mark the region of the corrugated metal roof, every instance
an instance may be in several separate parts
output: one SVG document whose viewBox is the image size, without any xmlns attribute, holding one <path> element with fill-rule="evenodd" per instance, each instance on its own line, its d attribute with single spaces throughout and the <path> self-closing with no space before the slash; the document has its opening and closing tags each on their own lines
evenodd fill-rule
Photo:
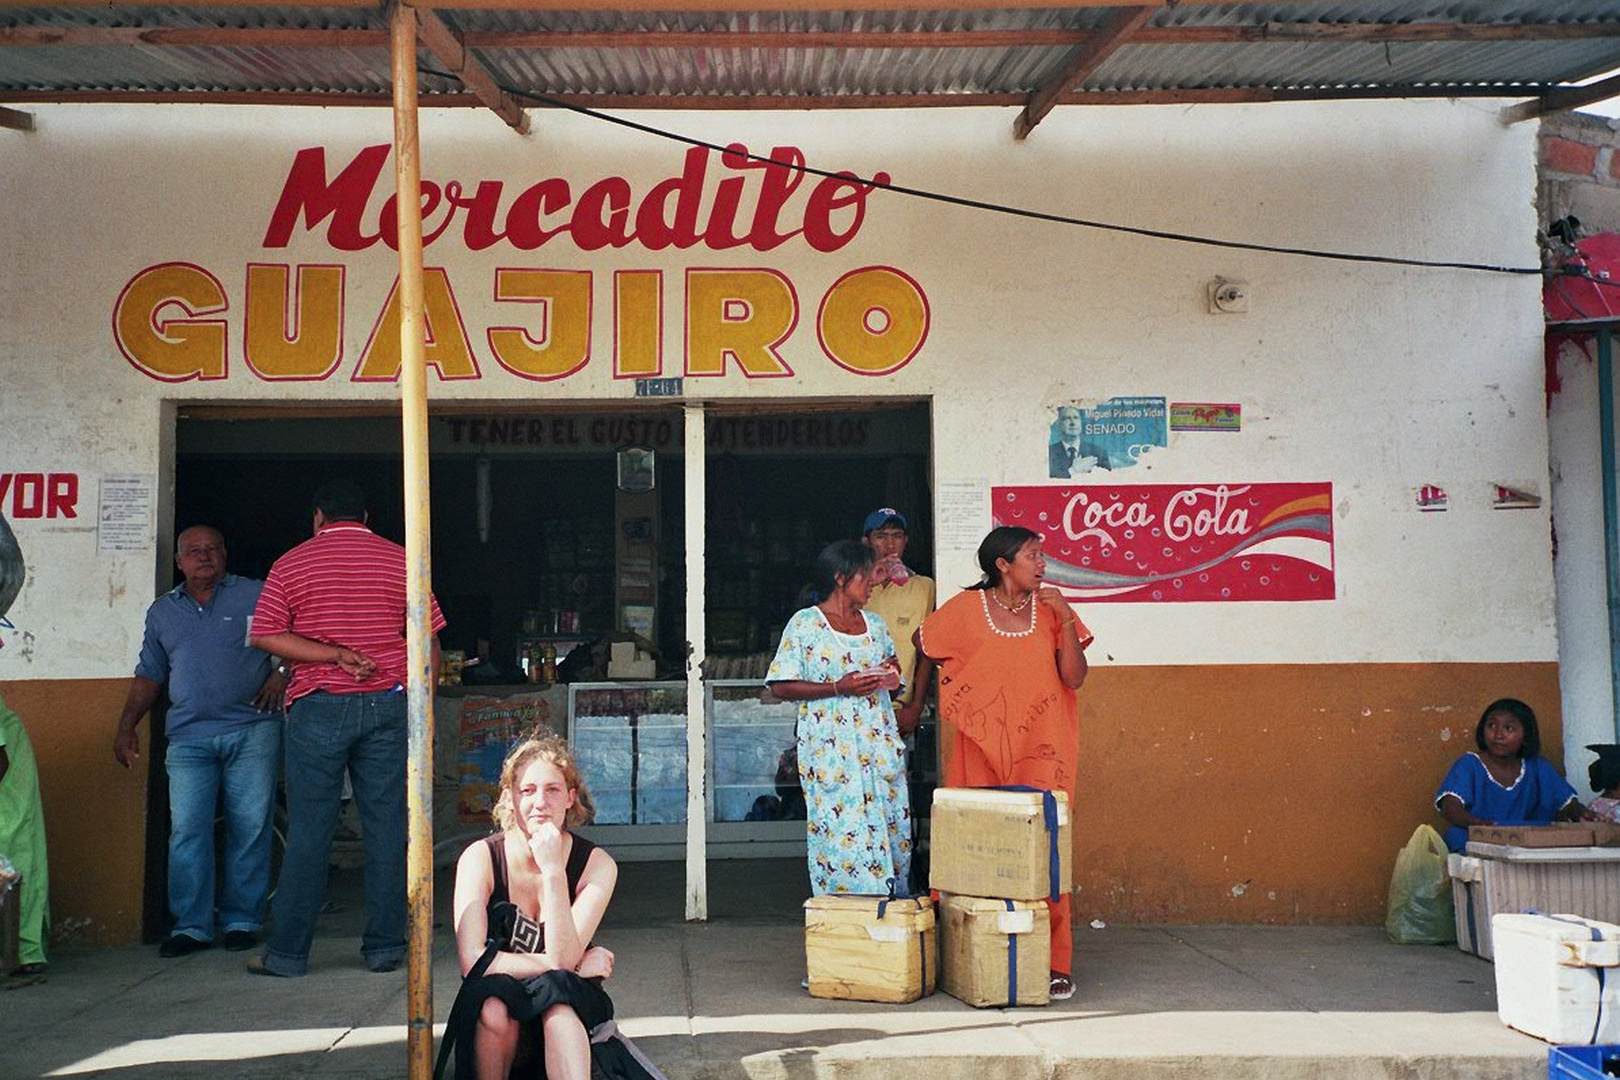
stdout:
<svg viewBox="0 0 1620 1080">
<path fill-rule="evenodd" d="M 1620 67 L 1620 0 L 1343 0 L 1337 3 L 1184 3 L 1156 9 L 1138 29 L 1110 41 L 1101 59 L 1064 79 L 1087 47 L 1104 38 L 1122 10 L 1109 6 L 852 10 L 761 8 L 681 11 L 606 7 L 557 10 L 505 0 L 505 8 L 435 8 L 500 86 L 517 95 L 557 96 L 578 102 L 690 107 L 1009 103 L 1056 91 L 1063 102 L 1234 100 L 1291 97 L 1538 94 Z M 0 102 L 99 100 L 386 101 L 390 86 L 386 15 L 380 7 L 280 4 L 93 5 L 81 2 L 0 9 Z M 446 64 L 425 48 L 420 51 L 424 104 L 475 104 L 456 78 L 434 75 Z"/>
</svg>

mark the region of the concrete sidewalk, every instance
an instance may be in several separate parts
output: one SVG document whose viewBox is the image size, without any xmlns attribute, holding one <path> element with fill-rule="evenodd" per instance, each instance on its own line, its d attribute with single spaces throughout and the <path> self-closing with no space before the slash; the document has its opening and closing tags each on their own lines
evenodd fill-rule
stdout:
<svg viewBox="0 0 1620 1080">
<path fill-rule="evenodd" d="M 941 993 L 904 1007 L 811 999 L 799 987 L 803 966 L 801 923 L 788 911 L 690 924 L 644 912 L 606 925 L 598 939 L 617 953 L 617 975 L 610 985 L 623 1029 L 675 1080 L 891 1080 L 898 1072 L 941 1080 L 1204 1077 L 1257 1080 L 1398 1078 L 1402 1080 L 1535 1080 L 1546 1075 L 1547 1045 L 1507 1029 L 1496 1019 L 1493 967 L 1450 947 L 1401 947 L 1388 944 L 1379 928 L 1121 927 L 1079 928 L 1076 996 L 1043 1008 L 976 1011 Z M 161 960 L 153 947 L 57 951 L 44 983 L 0 993 L 0 1079 L 64 1076 L 156 1080 L 214 1077 L 404 1078 L 405 974 L 372 975 L 360 964 L 355 910 L 324 918 L 308 977 L 296 981 L 249 977 L 242 954 L 216 949 L 178 960 Z M 442 1024 L 459 982 L 448 929 L 435 937 L 434 1012 Z"/>
</svg>

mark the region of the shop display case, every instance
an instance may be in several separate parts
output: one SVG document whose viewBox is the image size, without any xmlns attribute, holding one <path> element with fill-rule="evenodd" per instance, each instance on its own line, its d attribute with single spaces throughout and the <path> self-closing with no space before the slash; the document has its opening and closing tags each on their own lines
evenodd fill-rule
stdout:
<svg viewBox="0 0 1620 1080">
<path fill-rule="evenodd" d="M 761 700 L 762 682 L 751 680 L 712 680 L 705 683 L 710 744 L 709 790 L 712 794 L 712 819 L 716 824 L 747 822 L 805 821 L 805 802 L 797 774 L 796 741 L 797 703 Z"/>
<path fill-rule="evenodd" d="M 686 687 L 683 681 L 643 683 L 583 683 L 570 685 L 570 738 L 581 773 L 597 807 L 594 824 L 601 826 L 681 824 L 686 820 Z"/>
<path fill-rule="evenodd" d="M 624 859 L 678 858 L 684 849 L 686 812 L 686 686 L 684 682 L 620 683 L 577 683 L 569 686 L 569 734 L 579 767 L 596 805 L 596 820 L 582 831 Z M 705 704 L 709 734 L 706 813 L 711 858 L 796 854 L 804 851 L 804 802 L 796 771 L 795 742 L 796 704 L 761 701 L 761 684 L 753 680 L 706 681 Z"/>
</svg>

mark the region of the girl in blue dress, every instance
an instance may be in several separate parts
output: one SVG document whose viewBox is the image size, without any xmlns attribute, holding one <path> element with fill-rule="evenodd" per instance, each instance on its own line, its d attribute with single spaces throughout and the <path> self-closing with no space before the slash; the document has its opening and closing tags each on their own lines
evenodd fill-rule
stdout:
<svg viewBox="0 0 1620 1080">
<path fill-rule="evenodd" d="M 1454 763 L 1436 793 L 1435 807 L 1450 826 L 1443 835 L 1449 850 L 1460 853 L 1466 844 L 1468 825 L 1547 824 L 1555 820 L 1579 821 L 1586 812 L 1569 783 L 1540 754 L 1540 737 L 1536 717 L 1528 705 L 1516 699 L 1503 698 L 1487 705 L 1474 732 L 1478 752 L 1466 752 Z"/>
</svg>

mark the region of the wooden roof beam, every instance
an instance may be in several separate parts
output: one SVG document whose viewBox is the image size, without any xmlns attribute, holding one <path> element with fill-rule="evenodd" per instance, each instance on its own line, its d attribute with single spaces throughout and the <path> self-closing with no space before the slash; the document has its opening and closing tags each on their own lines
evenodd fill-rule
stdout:
<svg viewBox="0 0 1620 1080">
<path fill-rule="evenodd" d="M 577 13 L 582 11 L 609 12 L 684 11 L 756 13 L 778 11 L 850 11 L 849 0 L 436 0 L 433 6 L 438 9 L 511 10 Z M 927 10 L 986 11 L 1039 9 L 1116 8 L 1127 6 L 1122 0 L 932 0 Z M 378 10 L 377 0 L 232 0 L 228 5 L 219 0 L 166 0 L 163 7 L 195 9 L 227 6 L 253 8 L 302 9 L 340 8 Z M 0 0 L 0 8 L 107 8 L 109 0 Z M 887 11 L 916 11 L 916 0 L 862 0 L 860 10 Z M 1184 5 L 1229 4 L 1232 0 L 1178 0 Z M 1372 5 L 1383 0 L 1340 0 L 1340 7 L 1362 2 Z"/>
<path fill-rule="evenodd" d="M 923 49 L 1082 46 L 1100 31 L 1084 28 L 906 31 L 766 31 L 744 30 L 692 31 L 470 31 L 464 37 L 470 47 L 529 49 L 566 48 L 767 48 Z M 1315 41 L 1327 43 L 1477 42 L 1557 41 L 1620 38 L 1619 22 L 1577 24 L 1347 24 L 1273 23 L 1252 25 L 1143 27 L 1130 38 L 1130 45 L 1204 45 Z"/>
<path fill-rule="evenodd" d="M 826 95 L 606 94 L 556 94 L 555 99 L 561 103 L 599 109 L 780 111 L 976 107 L 1018 107 L 1027 102 L 1027 94 L 999 93 Z M 1065 106 L 1110 106 L 1255 103 L 1285 101 L 1384 100 L 1450 98 L 1497 98 L 1536 94 L 1541 88 L 1534 85 L 1499 85 L 1400 87 L 1377 86 L 1280 88 L 1240 87 L 1117 91 L 1074 91 L 1060 101 Z M 125 103 L 260 104 L 330 108 L 391 106 L 391 96 L 384 92 L 172 91 L 29 91 L 0 91 L 0 99 L 14 103 Z M 421 108 L 479 108 L 484 104 L 469 93 L 429 94 L 421 99 Z"/>
<path fill-rule="evenodd" d="M 1583 86 L 1555 90 L 1518 104 L 1506 107 L 1499 112 L 1499 119 L 1505 126 L 1553 113 L 1575 109 L 1620 95 L 1620 74 Z"/>
<path fill-rule="evenodd" d="M 0 107 L 0 129 L 7 129 L 27 132 L 35 130 L 35 122 L 33 114 L 25 111 L 4 107 Z"/>
<path fill-rule="evenodd" d="M 519 134 L 526 134 L 529 129 L 527 113 L 519 100 L 497 84 L 493 76 L 467 48 L 460 35 L 449 27 L 431 8 L 407 4 L 415 14 L 418 40 L 479 100 Z"/>
<path fill-rule="evenodd" d="M 387 48 L 389 32 L 382 28 L 226 27 L 159 27 L 155 26 L 79 27 L 20 26 L 0 29 L 0 46 L 135 46 L 255 48 Z"/>
<path fill-rule="evenodd" d="M 848 49 L 853 50 L 1081 47 L 1097 33 L 1083 28 L 905 31 L 469 31 L 458 35 L 465 49 Z M 1197 45 L 1318 42 L 1329 43 L 1453 43 L 1620 39 L 1620 22 L 1573 24 L 1325 24 L 1301 23 L 1187 27 L 1143 27 L 1131 37 L 1130 45 Z M 68 27 L 24 26 L 0 28 L 0 46 L 89 46 L 122 45 L 240 48 L 386 48 L 389 38 L 386 29 L 357 27 Z"/>
<path fill-rule="evenodd" d="M 1119 8 L 1111 14 L 1095 36 L 1074 51 L 1058 75 L 1032 94 L 1014 123 L 1015 138 L 1023 140 L 1055 105 L 1129 39 L 1157 11 L 1156 7 Z"/>
</svg>

